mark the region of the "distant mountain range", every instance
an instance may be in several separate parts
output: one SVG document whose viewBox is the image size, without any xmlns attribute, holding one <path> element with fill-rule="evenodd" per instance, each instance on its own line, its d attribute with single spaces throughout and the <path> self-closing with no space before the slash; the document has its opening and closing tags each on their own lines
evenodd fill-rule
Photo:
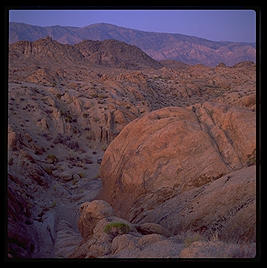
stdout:
<svg viewBox="0 0 267 268">
<path fill-rule="evenodd" d="M 256 43 L 218 41 L 211 41 L 206 39 L 180 34 L 166 33 L 148 32 L 126 28 L 104 23 L 94 24 L 84 27 L 54 26 L 42 27 L 21 23 L 9 22 L 9 43 L 13 43 L 22 40 L 34 41 L 44 37 L 49 36 L 61 43 L 66 44 L 76 44 L 86 40 L 97 40 L 102 41 L 108 39 L 113 39 L 127 43 L 138 47 L 154 59 L 158 61 L 161 60 L 174 60 L 190 64 L 202 64 L 210 66 L 214 66 L 221 63 L 231 66 L 242 61 L 251 61 L 255 62 L 256 58 Z"/>
</svg>

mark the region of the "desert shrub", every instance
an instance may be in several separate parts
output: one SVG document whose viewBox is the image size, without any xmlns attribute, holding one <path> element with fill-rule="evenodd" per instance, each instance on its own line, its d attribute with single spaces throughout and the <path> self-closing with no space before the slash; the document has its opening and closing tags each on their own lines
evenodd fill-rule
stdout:
<svg viewBox="0 0 267 268">
<path fill-rule="evenodd" d="M 53 201 L 50 206 L 49 208 L 53 208 L 56 207 L 56 201 Z"/>
<path fill-rule="evenodd" d="M 67 122 L 71 123 L 73 119 L 72 119 L 71 115 L 67 114 L 65 116 L 65 122 Z"/>
<path fill-rule="evenodd" d="M 254 149 L 254 150 L 249 156 L 248 154 L 247 166 L 255 165 L 256 163 L 256 149 Z"/>
<path fill-rule="evenodd" d="M 221 241 L 200 241 L 193 243 L 188 247 L 190 248 L 186 248 L 180 253 L 187 253 L 182 255 L 182 257 L 191 258 L 254 258 L 256 254 L 256 247 L 255 243 L 247 244 L 236 244 L 228 243 Z"/>
<path fill-rule="evenodd" d="M 35 147 L 34 149 L 34 153 L 37 155 L 41 155 L 46 151 L 44 147 Z"/>
<path fill-rule="evenodd" d="M 46 158 L 46 160 L 52 163 L 54 163 L 58 162 L 58 160 L 56 156 L 52 154 L 50 156 L 49 154 Z"/>
<path fill-rule="evenodd" d="M 106 150 L 108 146 L 109 145 L 102 145 L 101 148 L 103 151 L 107 151 Z"/>
<path fill-rule="evenodd" d="M 81 177 L 79 178 L 85 178 L 85 174 L 82 172 L 81 172 L 77 174 Z"/>
<path fill-rule="evenodd" d="M 98 94 L 96 93 L 92 93 L 91 96 L 93 98 L 97 98 L 98 96 Z"/>
<path fill-rule="evenodd" d="M 67 147 L 73 150 L 78 150 L 79 148 L 79 143 L 76 141 L 68 141 L 65 143 Z"/>
<path fill-rule="evenodd" d="M 63 118 L 64 116 L 65 122 L 67 122 L 71 123 L 73 120 L 73 119 L 69 111 L 64 111 L 60 110 L 60 114 Z"/>
<path fill-rule="evenodd" d="M 49 175 L 52 175 L 52 169 L 49 167 L 44 167 L 45 172 Z"/>
<path fill-rule="evenodd" d="M 129 232 L 130 230 L 130 229 L 129 225 L 126 224 L 122 222 L 112 222 L 108 224 L 104 227 L 104 232 L 109 234 L 116 233 L 121 234 L 125 234 Z"/>
</svg>

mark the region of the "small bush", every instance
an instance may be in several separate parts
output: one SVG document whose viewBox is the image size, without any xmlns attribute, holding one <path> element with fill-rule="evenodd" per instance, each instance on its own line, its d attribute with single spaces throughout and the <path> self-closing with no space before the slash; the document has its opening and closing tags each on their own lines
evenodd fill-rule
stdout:
<svg viewBox="0 0 267 268">
<path fill-rule="evenodd" d="M 66 116 L 65 114 L 65 122 L 67 122 L 71 123 L 73 119 L 72 119 L 71 115 L 67 114 Z"/>
<path fill-rule="evenodd" d="M 93 98 L 97 98 L 98 96 L 98 94 L 96 93 L 92 93 L 91 96 Z"/>
<path fill-rule="evenodd" d="M 81 172 L 77 174 L 81 177 L 79 178 L 85 178 L 85 174 L 82 172 Z"/>
<path fill-rule="evenodd" d="M 52 175 L 52 169 L 48 167 L 44 167 L 45 172 L 49 175 Z"/>
<path fill-rule="evenodd" d="M 56 97 L 59 99 L 60 99 L 62 95 L 58 93 L 57 95 L 56 93 Z"/>
<path fill-rule="evenodd" d="M 129 225 L 126 224 L 121 222 L 112 222 L 108 224 L 104 227 L 104 232 L 108 234 L 115 234 L 113 233 L 121 234 L 125 234 L 129 232 L 130 230 L 130 229 Z"/>
<path fill-rule="evenodd" d="M 58 162 L 58 160 L 56 156 L 54 155 L 48 155 L 46 158 L 46 160 L 50 162 L 50 163 L 54 163 Z"/>
<path fill-rule="evenodd" d="M 49 208 L 53 208 L 56 207 L 56 201 L 53 201 L 50 206 Z"/>
<path fill-rule="evenodd" d="M 102 151 L 106 151 L 106 150 L 108 146 L 109 145 L 102 145 L 101 147 Z"/>
<path fill-rule="evenodd" d="M 249 156 L 248 154 L 247 166 L 255 165 L 256 163 L 256 149 L 254 149 L 254 150 Z"/>
</svg>

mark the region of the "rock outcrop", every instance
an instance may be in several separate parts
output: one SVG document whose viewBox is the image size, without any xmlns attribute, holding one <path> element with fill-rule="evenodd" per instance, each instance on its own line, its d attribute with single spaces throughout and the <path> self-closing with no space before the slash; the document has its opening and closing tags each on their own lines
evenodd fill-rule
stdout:
<svg viewBox="0 0 267 268">
<path fill-rule="evenodd" d="M 222 178 L 203 187 L 188 192 L 187 196 L 177 196 L 147 211 L 147 217 L 138 214 L 144 223 L 133 223 L 113 215 L 111 207 L 108 203 L 100 200 L 85 203 L 81 205 L 79 223 L 86 227 L 90 231 L 80 243 L 76 243 L 76 247 L 73 247 L 73 243 L 68 242 L 72 251 L 65 257 L 74 258 L 204 258 L 254 258 L 256 253 L 255 240 L 255 196 L 255 182 L 248 182 L 256 179 L 248 179 L 255 171 L 255 167 L 250 167 L 231 175 L 231 183 L 228 177 L 227 182 Z M 194 224 L 206 221 L 207 226 L 216 228 L 210 229 L 211 233 L 207 236 L 203 225 L 199 230 L 181 229 L 175 233 L 162 226 L 167 222 L 179 224 L 186 226 L 185 221 Z M 159 224 L 148 222 L 149 218 L 153 220 L 165 219 Z M 198 207 L 192 212 L 187 210 L 195 205 Z M 194 220 L 191 214 L 198 214 L 199 218 Z M 226 228 L 218 228 L 219 224 L 226 225 Z M 237 187 L 241 193 L 236 197 Z M 209 223 L 208 218 L 216 224 Z M 252 204 L 249 211 L 245 210 Z M 213 196 L 219 197 L 217 201 Z M 222 193 L 226 193 L 225 198 Z M 90 212 L 90 208 L 95 209 Z"/>
<path fill-rule="evenodd" d="M 87 238 L 88 236 L 92 234 L 97 222 L 100 220 L 113 214 L 112 207 L 107 203 L 102 200 L 96 200 L 87 203 L 83 203 L 80 208 L 80 213 L 79 224 L 78 224 L 80 232 L 83 238 Z"/>
<path fill-rule="evenodd" d="M 81 205 L 81 209 L 79 222 L 80 226 L 87 226 L 88 231 L 82 242 L 78 245 L 69 256 L 71 258 L 93 258 L 97 257 L 108 258 L 151 258 L 176 257 L 183 247 L 179 240 L 173 239 L 168 239 L 169 234 L 167 230 L 158 224 L 148 223 L 139 225 L 133 224 L 124 219 L 111 215 L 112 210 L 109 204 L 100 200 L 96 200 Z M 84 234 L 84 227 L 82 230 L 82 234 Z M 94 207 L 93 211 L 89 210 Z"/>
<path fill-rule="evenodd" d="M 250 166 L 230 173 L 214 181 L 182 193 L 177 193 L 171 197 L 167 197 L 163 202 L 157 191 L 153 194 L 140 196 L 132 206 L 129 215 L 129 219 L 132 223 L 139 224 L 149 222 L 153 222 L 159 224 L 171 232 L 173 235 L 182 233 L 190 230 L 201 234 L 210 239 L 215 233 L 220 240 L 235 243 L 256 242 L 256 170 L 255 166 Z"/>
<path fill-rule="evenodd" d="M 47 37 L 33 42 L 25 41 L 19 41 L 10 45 L 10 59 L 20 61 L 29 59 L 33 56 L 40 65 L 42 60 L 46 63 L 52 60 L 57 63 L 71 64 L 69 63 L 78 64 L 95 64 L 114 68 L 137 69 L 149 68 L 158 69 L 162 67 L 160 63 L 150 57 L 137 47 L 126 44 L 126 43 L 114 40 L 94 41 L 90 40 L 86 40 L 74 45 L 61 44 L 51 39 L 48 35 Z M 32 79 L 34 79 L 33 75 Z"/>
<path fill-rule="evenodd" d="M 255 156 L 256 138 L 255 113 L 226 105 L 213 103 L 205 103 L 189 108 L 165 108 L 148 114 L 128 124 L 113 141 L 105 152 L 101 165 L 101 176 L 103 180 L 103 189 L 100 197 L 108 201 L 119 215 L 127 216 L 130 208 L 140 195 L 153 193 L 165 188 L 181 193 L 206 184 L 213 181 L 234 170 L 247 166 L 251 157 Z"/>
</svg>

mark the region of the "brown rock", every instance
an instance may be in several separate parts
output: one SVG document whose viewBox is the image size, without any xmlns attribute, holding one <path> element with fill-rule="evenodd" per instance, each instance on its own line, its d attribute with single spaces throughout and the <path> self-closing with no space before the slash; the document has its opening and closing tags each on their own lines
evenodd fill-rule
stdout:
<svg viewBox="0 0 267 268">
<path fill-rule="evenodd" d="M 81 205 L 80 210 L 80 216 L 78 224 L 79 230 L 80 231 L 83 238 L 87 238 L 88 236 L 93 234 L 93 231 L 98 221 L 108 216 L 112 216 L 112 207 L 106 202 L 102 200 L 95 200 L 91 202 L 86 202 Z"/>
<path fill-rule="evenodd" d="M 21 138 L 20 134 L 15 132 L 11 126 L 8 126 L 8 149 L 9 151 L 16 150 L 20 149 L 21 147 Z"/>
<path fill-rule="evenodd" d="M 169 231 L 164 228 L 160 225 L 159 224 L 151 223 L 146 222 L 146 223 L 141 224 L 136 226 L 137 231 L 142 234 L 144 235 L 151 234 L 159 234 L 167 237 L 171 235 Z"/>
<path fill-rule="evenodd" d="M 195 107 L 195 111 L 178 107 L 166 108 L 152 112 L 128 124 L 123 130 L 113 141 L 105 152 L 101 165 L 101 176 L 103 180 L 103 189 L 100 195 L 101 199 L 107 200 L 113 207 L 118 215 L 126 216 L 129 209 L 138 196 L 157 191 L 164 187 L 173 188 L 177 191 L 182 192 L 203 185 L 216 179 L 236 168 L 244 167 L 249 156 L 256 148 L 255 113 L 242 109 L 214 103 L 206 103 Z"/>
<path fill-rule="evenodd" d="M 255 242 L 256 238 L 256 172 L 255 165 L 229 173 L 215 181 L 197 188 L 181 193 L 170 199 L 147 210 L 145 205 L 140 205 L 146 202 L 140 198 L 139 202 L 136 202 L 129 214 L 132 222 L 137 223 L 155 222 L 161 225 L 175 234 L 178 234 L 190 230 L 200 233 L 208 237 L 212 237 L 216 232 L 220 240 L 238 242 Z"/>
<path fill-rule="evenodd" d="M 125 233 L 122 229 L 113 227 L 107 229 L 107 226 L 110 226 L 115 223 L 120 223 L 125 224 L 128 228 L 127 233 L 133 233 L 137 235 L 136 229 L 132 224 L 125 220 L 111 215 L 112 213 L 111 207 L 105 202 L 101 200 L 96 200 L 89 203 L 89 202 L 84 203 L 81 208 L 82 212 L 79 222 L 79 228 L 84 239 L 73 251 L 68 257 L 75 258 L 84 258 L 101 257 L 110 254 L 112 250 L 115 251 L 114 246 L 112 247 L 112 242 L 117 236 L 121 236 Z"/>
</svg>

